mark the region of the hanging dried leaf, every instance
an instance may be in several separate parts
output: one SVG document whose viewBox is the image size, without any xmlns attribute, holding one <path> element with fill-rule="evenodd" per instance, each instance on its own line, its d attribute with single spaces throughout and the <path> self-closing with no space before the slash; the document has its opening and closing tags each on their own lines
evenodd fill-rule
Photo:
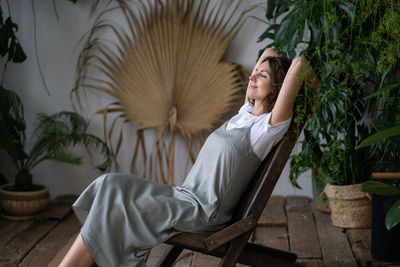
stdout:
<svg viewBox="0 0 400 267">
<path fill-rule="evenodd" d="M 161 180 L 165 182 L 164 163 L 168 166 L 168 184 L 173 184 L 174 148 L 175 133 L 177 132 L 187 141 L 200 133 L 212 129 L 221 122 L 223 115 L 230 111 L 238 96 L 238 92 L 243 89 L 243 69 L 236 64 L 221 61 L 223 55 L 244 22 L 247 15 L 251 8 L 239 13 L 238 8 L 242 1 L 188 0 L 142 1 L 125 2 L 120 0 L 118 6 L 126 21 L 127 27 L 123 28 L 102 17 L 117 7 L 110 7 L 99 14 L 92 29 L 89 34 L 87 42 L 79 58 L 77 80 L 70 96 L 76 96 L 75 101 L 81 106 L 80 97 L 84 88 L 90 88 L 109 95 L 117 99 L 112 108 L 106 107 L 98 110 L 98 114 L 103 114 L 106 128 L 108 115 L 121 112 L 126 122 L 140 122 L 140 127 L 131 165 L 134 169 L 140 146 L 145 159 L 147 157 L 144 142 L 143 129 L 157 128 L 156 157 L 151 157 L 150 169 L 156 158 L 159 164 Z M 109 29 L 116 37 L 115 49 L 109 46 L 109 42 L 100 38 L 100 32 Z M 113 122 L 107 136 L 106 129 L 104 135 L 109 141 L 116 126 L 116 117 Z M 100 77 L 92 77 L 88 74 L 91 67 L 101 72 Z M 118 140 L 117 151 L 122 145 L 122 131 Z M 169 144 L 166 150 L 165 139 L 169 133 Z M 189 156 L 194 158 L 190 147 Z"/>
</svg>

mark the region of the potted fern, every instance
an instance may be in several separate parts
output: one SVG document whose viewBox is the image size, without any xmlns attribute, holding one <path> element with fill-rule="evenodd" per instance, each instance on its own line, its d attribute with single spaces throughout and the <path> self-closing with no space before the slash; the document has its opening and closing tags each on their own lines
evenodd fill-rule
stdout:
<svg viewBox="0 0 400 267">
<path fill-rule="evenodd" d="M 15 178 L 15 183 L 2 185 L 0 188 L 0 195 L 1 205 L 4 210 L 3 216 L 9 218 L 31 218 L 33 214 L 39 211 L 47 205 L 49 193 L 45 186 L 33 184 L 31 171 L 34 167 L 46 160 L 51 160 L 78 165 L 82 163 L 82 157 L 67 149 L 71 146 L 82 145 L 89 149 L 98 150 L 105 157 L 105 161 L 95 168 L 104 171 L 110 167 L 112 156 L 106 144 L 96 136 L 86 133 L 86 123 L 84 119 L 76 113 L 72 112 L 62 111 L 50 116 L 43 114 L 38 114 L 34 133 L 36 138 L 30 151 L 26 153 L 25 146 L 26 141 L 25 130 L 26 126 L 25 124 L 23 106 L 21 101 L 17 94 L 0 86 L 0 148 L 6 151 L 17 171 Z"/>
</svg>

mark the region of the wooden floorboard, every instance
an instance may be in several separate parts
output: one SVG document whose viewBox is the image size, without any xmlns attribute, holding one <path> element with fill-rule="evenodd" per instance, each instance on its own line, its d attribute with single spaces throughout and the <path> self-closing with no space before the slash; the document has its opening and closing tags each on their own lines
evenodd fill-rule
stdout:
<svg viewBox="0 0 400 267">
<path fill-rule="evenodd" d="M 287 229 L 286 227 L 257 227 L 257 228 L 254 234 L 254 243 L 260 244 L 266 246 L 283 250 L 288 251 L 289 251 L 289 243 Z"/>
<path fill-rule="evenodd" d="M 300 266 L 311 267 L 323 267 L 324 265 L 322 259 L 299 259 L 295 262 Z"/>
<path fill-rule="evenodd" d="M 271 196 L 269 200 L 258 221 L 258 225 L 260 226 L 279 227 L 279 226 L 283 227 L 287 227 L 287 218 L 285 210 L 285 204 L 286 202 L 284 197 L 282 196 Z"/>
<path fill-rule="evenodd" d="M 330 218 L 320 211 L 314 209 L 314 216 L 315 216 L 319 239 L 323 257 L 323 262 L 325 266 L 357 266 L 357 263 L 354 257 L 349 243 L 346 237 L 341 228 L 338 228 L 332 225 Z"/>
<path fill-rule="evenodd" d="M 316 210 L 309 198 L 289 196 L 285 198 L 280 196 L 272 196 L 259 221 L 259 225 L 249 241 L 275 248 L 293 252 L 298 254 L 298 259 L 295 263 L 299 266 L 320 267 L 337 266 L 383 266 L 400 267 L 400 264 L 381 262 L 373 260 L 370 254 L 370 229 L 343 229 L 332 226 L 330 219 L 330 215 Z M 80 224 L 71 210 L 71 206 L 76 196 L 64 196 L 55 201 L 42 213 L 33 220 L 19 222 L 0 219 L 0 267 L 10 266 L 55 267 L 59 264 L 77 236 L 80 229 Z M 174 265 L 176 267 L 217 267 L 220 260 L 215 257 L 195 252 L 184 250 L 178 258 Z M 166 245 L 159 245 L 150 252 L 147 258 L 147 267 L 154 266 L 165 250 Z M 236 267 L 242 267 L 245 265 L 237 264 Z"/>
<path fill-rule="evenodd" d="M 61 221 L 47 234 L 45 238 L 40 241 L 30 252 L 23 260 L 17 267 L 29 267 L 46 266 L 63 246 L 67 243 L 70 237 L 80 228 L 80 224 L 74 214 L 70 213 L 66 218 Z"/>
<path fill-rule="evenodd" d="M 57 221 L 53 220 L 44 220 L 40 221 L 36 221 L 26 229 L 20 232 L 14 237 L 12 241 L 8 243 L 5 247 L 0 250 L 0 256 L 1 254 L 0 262 L 0 266 L 17 266 L 23 259 L 41 240 L 50 230 L 56 226 Z"/>
<path fill-rule="evenodd" d="M 400 267 L 400 263 L 398 264 L 394 264 L 386 262 L 378 261 L 373 259 L 370 252 L 371 246 L 371 232 L 369 228 L 365 229 L 346 229 L 346 235 L 350 243 L 353 252 L 355 256 L 357 261 L 359 262 L 361 266 L 369 266 L 373 267 L 384 266 L 396 266 L 396 265 Z M 400 254 L 400 248 L 399 251 Z"/>
<path fill-rule="evenodd" d="M 33 220 L 27 221 L 13 221 L 7 220 L 1 217 L 0 218 L 0 225 L 1 223 L 0 232 L 0 251 L 10 242 L 15 238 L 17 234 L 25 230 L 35 222 Z"/>
<path fill-rule="evenodd" d="M 309 259 L 321 259 L 321 250 L 319 244 L 318 235 L 316 230 L 314 218 L 310 205 L 310 199 L 305 197 L 287 197 L 286 203 L 286 210 L 288 218 L 288 233 L 289 237 L 290 251 L 296 254 L 300 260 L 305 258 Z"/>
</svg>

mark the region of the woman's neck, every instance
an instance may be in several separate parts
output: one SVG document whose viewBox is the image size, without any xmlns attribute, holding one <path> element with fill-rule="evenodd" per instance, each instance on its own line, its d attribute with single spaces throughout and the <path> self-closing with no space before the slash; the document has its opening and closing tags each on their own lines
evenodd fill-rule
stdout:
<svg viewBox="0 0 400 267">
<path fill-rule="evenodd" d="M 265 102 L 263 103 L 260 101 L 256 100 L 254 104 L 253 109 L 250 113 L 256 116 L 259 116 L 265 113 L 267 113 L 268 109 Z"/>
</svg>

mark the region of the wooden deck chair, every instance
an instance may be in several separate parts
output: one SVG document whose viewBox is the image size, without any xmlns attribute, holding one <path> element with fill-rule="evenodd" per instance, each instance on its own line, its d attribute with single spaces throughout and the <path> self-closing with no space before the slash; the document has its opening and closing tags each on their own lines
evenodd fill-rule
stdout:
<svg viewBox="0 0 400 267">
<path fill-rule="evenodd" d="M 238 263 L 261 267 L 270 266 L 293 266 L 297 258 L 296 254 L 248 242 L 250 236 L 257 226 L 257 222 L 262 212 L 265 207 L 295 144 L 301 129 L 302 129 L 308 116 L 311 113 L 309 104 L 306 112 L 304 109 L 302 119 L 297 113 L 293 118 L 287 133 L 281 141 L 277 144 L 263 161 L 240 200 L 236 208 L 232 219 L 225 228 L 209 236 L 191 233 L 181 233 L 169 239 L 165 243 L 172 245 L 165 253 L 158 263 L 157 267 L 166 267 L 172 265 L 183 249 L 188 249 L 222 258 L 219 267 L 231 267 Z"/>
</svg>

